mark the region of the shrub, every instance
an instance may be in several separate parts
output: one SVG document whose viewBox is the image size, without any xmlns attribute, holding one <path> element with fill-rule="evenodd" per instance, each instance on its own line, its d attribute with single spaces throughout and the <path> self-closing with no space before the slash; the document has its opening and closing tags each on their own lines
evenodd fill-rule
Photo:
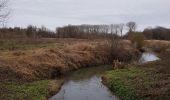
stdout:
<svg viewBox="0 0 170 100">
<path fill-rule="evenodd" d="M 144 45 L 144 39 L 145 39 L 144 35 L 140 32 L 134 32 L 129 34 L 129 39 L 132 43 L 136 49 L 141 49 Z"/>
</svg>

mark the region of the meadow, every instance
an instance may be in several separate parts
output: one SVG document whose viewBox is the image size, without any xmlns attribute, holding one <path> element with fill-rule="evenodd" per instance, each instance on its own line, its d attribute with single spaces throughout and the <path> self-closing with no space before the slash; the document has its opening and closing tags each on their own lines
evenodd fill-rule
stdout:
<svg viewBox="0 0 170 100">
<path fill-rule="evenodd" d="M 77 70 L 81 68 L 104 65 L 108 65 L 112 66 L 113 59 L 118 60 L 123 63 L 123 68 L 114 69 L 104 74 L 103 82 L 115 93 L 122 99 L 131 100 L 144 99 L 148 100 L 151 99 L 155 99 L 168 100 L 169 96 L 169 54 L 170 42 L 168 41 L 149 40 L 145 41 L 145 47 L 156 53 L 161 59 L 161 60 L 145 64 L 139 65 L 133 62 L 137 61 L 136 57 L 140 55 L 140 51 L 134 48 L 130 41 L 126 40 L 120 40 L 119 45 L 122 45 L 116 48 L 112 46 L 112 41 L 105 39 L 83 39 L 61 38 L 55 39 L 57 38 L 43 38 L 45 39 L 31 40 L 27 39 L 23 40 L 2 40 L 0 48 L 2 48 L 0 54 L 0 84 L 1 92 L 0 99 L 7 99 L 14 100 L 16 99 L 21 100 L 25 99 L 32 100 L 43 100 L 49 97 L 53 94 L 57 93 L 65 80 L 60 77 L 63 77 L 66 73 Z"/>
</svg>

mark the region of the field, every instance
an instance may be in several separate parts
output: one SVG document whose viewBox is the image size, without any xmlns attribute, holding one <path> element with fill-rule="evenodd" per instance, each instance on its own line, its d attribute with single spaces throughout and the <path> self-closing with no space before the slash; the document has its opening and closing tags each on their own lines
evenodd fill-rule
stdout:
<svg viewBox="0 0 170 100">
<path fill-rule="evenodd" d="M 102 65 L 108 64 L 112 64 L 114 58 L 124 62 L 124 69 L 117 69 L 109 72 L 104 75 L 104 82 L 113 92 L 117 93 L 120 98 L 129 100 L 146 99 L 148 100 L 152 99 L 169 100 L 166 98 L 170 98 L 170 89 L 169 85 L 170 81 L 169 77 L 170 69 L 169 64 L 170 50 L 170 45 L 168 41 L 157 41 L 151 40 L 145 41 L 145 47 L 158 54 L 161 59 L 160 61 L 153 62 L 141 65 L 129 64 L 134 57 L 135 59 L 138 53 L 137 50 L 133 48 L 131 43 L 127 39 L 120 42 L 121 47 L 117 49 L 111 49 L 111 45 L 110 41 L 102 39 L 88 40 L 90 39 L 51 39 L 29 40 L 10 40 L 9 41 L 3 40 L 1 41 L 0 50 L 0 94 L 1 92 L 0 99 L 21 100 L 43 100 L 56 93 L 60 88 L 64 80 L 59 78 L 66 73 L 85 67 L 97 66 Z"/>
<path fill-rule="evenodd" d="M 68 40 L 62 39 L 64 40 L 59 40 L 49 44 L 44 44 L 42 45 L 46 45 L 44 47 L 40 47 L 41 44 L 38 45 L 40 46 L 33 46 L 38 44 L 31 44 L 33 48 L 25 49 L 19 48 L 15 50 L 10 51 L 8 50 L 2 51 L 0 54 L 0 63 L 1 61 L 0 70 L 0 75 L 1 75 L 0 79 L 7 80 L 20 79 L 30 81 L 30 80 L 49 79 L 54 78 L 69 71 L 75 70 L 80 68 L 83 67 L 87 67 L 100 65 L 107 64 L 111 63 L 110 46 L 109 42 L 105 40 L 82 40 L 66 39 Z M 118 55 L 120 59 L 124 55 L 128 55 L 128 53 L 130 57 L 134 51 L 135 52 L 130 45 L 124 45 L 125 48 L 122 48 L 124 52 L 123 55 Z M 22 47 L 27 47 L 27 44 L 26 44 L 19 46 Z"/>
</svg>

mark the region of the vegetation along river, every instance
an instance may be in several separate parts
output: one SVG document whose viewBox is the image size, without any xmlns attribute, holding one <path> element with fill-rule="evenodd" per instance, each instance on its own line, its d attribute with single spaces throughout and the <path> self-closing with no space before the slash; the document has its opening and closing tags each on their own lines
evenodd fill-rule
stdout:
<svg viewBox="0 0 170 100">
<path fill-rule="evenodd" d="M 66 81 L 59 92 L 48 100 L 119 100 L 117 96 L 110 92 L 108 88 L 104 85 L 102 83 L 101 77 L 103 73 L 107 71 L 112 70 L 112 67 L 110 66 L 102 66 L 98 67 L 94 67 L 84 68 L 68 74 L 66 78 Z M 145 63 L 150 61 L 159 60 L 159 58 L 153 53 L 149 52 L 144 52 L 139 60 L 139 63 Z"/>
</svg>

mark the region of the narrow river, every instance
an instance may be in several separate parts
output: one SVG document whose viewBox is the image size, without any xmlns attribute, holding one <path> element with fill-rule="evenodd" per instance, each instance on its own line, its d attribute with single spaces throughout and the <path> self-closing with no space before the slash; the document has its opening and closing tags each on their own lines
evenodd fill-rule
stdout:
<svg viewBox="0 0 170 100">
<path fill-rule="evenodd" d="M 145 54 L 144 52 L 139 60 L 140 65 L 141 64 L 146 63 L 152 61 L 160 60 L 160 58 L 156 56 L 157 55 L 152 52 L 145 52 Z"/>
<path fill-rule="evenodd" d="M 58 93 L 49 99 L 50 100 L 118 100 L 118 98 L 114 95 L 109 90 L 106 86 L 102 84 L 101 75 L 106 71 L 112 70 L 112 68 L 108 66 L 101 66 L 99 67 L 94 67 L 81 69 L 72 73 L 70 73 L 66 79 L 66 81 L 59 92 L 60 93 Z"/>
<path fill-rule="evenodd" d="M 96 67 L 84 68 L 68 74 L 66 78 L 66 81 L 59 92 L 48 100 L 119 100 L 114 94 L 110 92 L 108 88 L 104 85 L 102 84 L 101 75 L 105 72 L 113 69 L 112 68 L 111 66 L 99 66 L 101 67 Z M 139 60 L 139 63 L 146 63 L 152 61 L 159 60 L 159 58 L 153 53 L 149 52 L 144 52 Z"/>
</svg>

